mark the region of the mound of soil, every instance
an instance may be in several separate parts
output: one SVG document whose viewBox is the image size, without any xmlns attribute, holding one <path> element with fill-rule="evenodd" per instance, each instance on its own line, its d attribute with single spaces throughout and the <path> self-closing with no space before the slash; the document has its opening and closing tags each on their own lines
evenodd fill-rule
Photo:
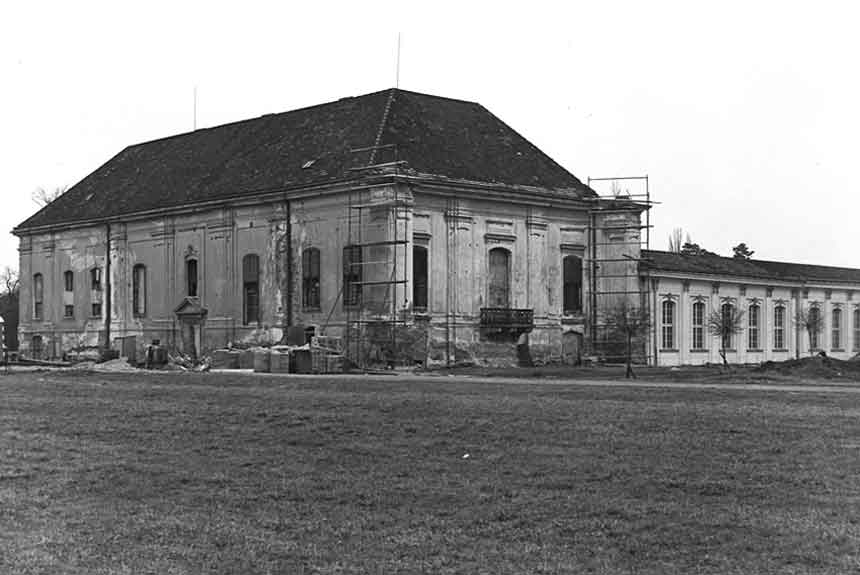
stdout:
<svg viewBox="0 0 860 575">
<path fill-rule="evenodd" d="M 855 359 L 846 361 L 828 357 L 815 356 L 778 362 L 769 361 L 762 364 L 755 370 L 763 372 L 776 372 L 781 374 L 800 377 L 832 379 L 837 378 L 860 379 L 860 362 Z"/>
</svg>

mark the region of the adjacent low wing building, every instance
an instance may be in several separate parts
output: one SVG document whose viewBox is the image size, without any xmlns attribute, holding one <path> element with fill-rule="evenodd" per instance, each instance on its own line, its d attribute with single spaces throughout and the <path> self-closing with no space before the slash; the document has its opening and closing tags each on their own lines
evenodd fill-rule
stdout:
<svg viewBox="0 0 860 575">
<path fill-rule="evenodd" d="M 778 361 L 824 352 L 833 357 L 847 359 L 860 352 L 860 269 L 845 268 L 723 257 L 712 255 L 694 255 L 642 250 L 642 280 L 649 288 L 650 306 L 654 313 L 648 353 L 662 365 L 698 364 L 721 362 L 720 351 L 725 348 L 727 360 L 732 363 L 756 363 L 769 360 Z M 708 328 L 708 321 L 712 313 L 730 314 L 732 309 L 743 312 L 736 333 L 721 337 L 712 335 Z"/>
<path fill-rule="evenodd" d="M 22 352 L 35 357 L 59 357 L 76 348 L 109 347 L 131 356 L 155 338 L 175 351 L 196 356 L 232 343 L 272 344 L 301 328 L 312 334 L 340 337 L 356 363 L 512 362 L 516 341 L 528 333 L 535 358 L 574 361 L 593 347 L 586 325 L 595 310 L 596 291 L 631 293 L 639 290 L 640 216 L 648 205 L 622 198 L 604 199 L 479 104 L 394 89 L 196 131 L 128 147 L 14 230 L 20 239 L 21 313 L 19 332 Z"/>
</svg>

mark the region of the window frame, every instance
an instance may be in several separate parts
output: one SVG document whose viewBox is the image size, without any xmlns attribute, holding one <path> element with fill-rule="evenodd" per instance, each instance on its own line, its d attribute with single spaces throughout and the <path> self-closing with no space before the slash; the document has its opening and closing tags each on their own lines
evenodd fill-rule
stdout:
<svg viewBox="0 0 860 575">
<path fill-rule="evenodd" d="M 302 306 L 304 311 L 320 311 L 321 307 L 321 256 L 320 249 L 316 247 L 307 247 L 302 252 Z"/>
<path fill-rule="evenodd" d="M 44 308 L 44 277 L 42 273 L 36 273 L 33 277 L 33 320 L 43 320 Z"/>
<path fill-rule="evenodd" d="M 735 351 L 735 337 L 736 333 L 731 332 L 720 335 L 721 350 L 725 351 Z M 733 315 L 735 310 L 735 304 L 727 301 L 721 304 L 720 310 L 724 323 L 726 314 Z"/>
<path fill-rule="evenodd" d="M 749 304 L 747 312 L 748 316 L 747 321 L 747 345 L 748 351 L 761 351 L 761 343 L 760 320 L 761 306 L 756 302 Z"/>
<path fill-rule="evenodd" d="M 186 297 L 199 297 L 199 262 L 197 257 L 188 257 L 185 262 L 186 290 Z M 194 272 L 192 276 L 192 266 Z"/>
<path fill-rule="evenodd" d="M 702 301 L 693 302 L 691 313 L 691 320 L 692 332 L 691 351 L 705 351 L 707 348 L 705 344 L 706 340 L 705 335 L 705 324 L 706 304 Z M 697 318 L 697 307 L 701 313 L 699 318 Z M 697 336 L 699 341 L 697 343 Z"/>
<path fill-rule="evenodd" d="M 855 307 L 852 314 L 853 318 L 853 351 L 860 351 L 860 308 Z"/>
<path fill-rule="evenodd" d="M 350 244 L 343 247 L 342 254 L 342 265 L 343 269 L 342 284 L 342 302 L 344 308 L 351 308 L 358 307 L 362 304 L 363 258 L 363 246 Z"/>
<path fill-rule="evenodd" d="M 259 325 L 261 321 L 260 296 L 260 267 L 259 263 L 260 259 L 256 253 L 246 253 L 242 259 L 242 317 L 243 325 L 251 325 L 255 324 Z"/>
<path fill-rule="evenodd" d="M 90 287 L 92 291 L 102 291 L 102 271 L 100 267 L 97 266 L 90 269 Z"/>
<path fill-rule="evenodd" d="M 774 307 L 774 339 L 773 346 L 775 351 L 786 350 L 785 326 L 786 306 L 781 304 L 779 304 Z"/>
<path fill-rule="evenodd" d="M 670 299 L 664 299 L 661 303 L 661 350 L 666 351 L 672 351 L 677 350 L 676 341 L 677 307 L 675 302 Z"/>
<path fill-rule="evenodd" d="M 71 270 L 66 270 L 63 275 L 64 287 L 64 292 L 69 293 L 74 293 L 74 272 Z"/>
<path fill-rule="evenodd" d="M 562 311 L 564 315 L 573 315 L 582 314 L 583 310 L 583 259 L 575 254 L 567 254 L 562 259 Z M 568 278 L 568 270 L 579 270 L 572 278 Z M 567 264 L 568 260 L 572 262 L 570 269 Z"/>
<path fill-rule="evenodd" d="M 831 351 L 840 351 L 843 349 L 842 344 L 842 309 L 839 307 L 834 307 L 831 311 Z"/>
<path fill-rule="evenodd" d="M 146 317 L 147 309 L 148 290 L 147 271 L 146 265 L 142 263 L 137 263 L 133 266 L 132 273 L 132 315 L 137 318 Z"/>
<path fill-rule="evenodd" d="M 496 246 L 487 251 L 487 302 L 489 308 L 507 309 L 511 309 L 511 285 L 512 251 L 504 247 Z M 501 254 L 504 258 L 504 274 L 495 274 L 504 277 L 504 285 L 497 285 L 494 281 L 494 254 Z M 496 295 L 502 295 L 502 298 L 496 297 Z"/>
<path fill-rule="evenodd" d="M 412 274 L 412 307 L 414 313 L 426 313 L 429 308 L 429 251 L 427 247 L 422 245 L 413 245 Z M 418 271 L 422 272 L 419 277 Z M 420 276 L 422 281 L 418 281 Z M 420 266 L 418 262 L 422 262 Z"/>
<path fill-rule="evenodd" d="M 816 351 L 820 350 L 820 332 L 816 330 L 812 330 L 806 329 L 809 340 L 809 351 Z M 809 306 L 808 314 L 810 323 L 816 323 L 821 321 L 820 316 L 821 311 L 817 305 Z M 816 314 L 816 321 L 812 322 L 811 314 Z"/>
</svg>

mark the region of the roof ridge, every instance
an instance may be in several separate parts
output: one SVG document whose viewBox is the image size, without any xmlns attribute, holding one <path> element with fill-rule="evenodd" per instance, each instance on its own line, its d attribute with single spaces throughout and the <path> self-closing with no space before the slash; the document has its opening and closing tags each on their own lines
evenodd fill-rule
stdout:
<svg viewBox="0 0 860 575">
<path fill-rule="evenodd" d="M 368 165 L 373 165 L 375 160 L 377 150 L 380 144 L 383 135 L 384 129 L 388 119 L 397 88 L 391 88 L 389 94 L 383 113 L 377 133 L 369 159 Z"/>
</svg>

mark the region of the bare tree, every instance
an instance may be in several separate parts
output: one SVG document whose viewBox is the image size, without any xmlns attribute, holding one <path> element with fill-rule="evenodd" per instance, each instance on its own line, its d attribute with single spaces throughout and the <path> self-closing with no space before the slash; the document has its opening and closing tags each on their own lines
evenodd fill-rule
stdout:
<svg viewBox="0 0 860 575">
<path fill-rule="evenodd" d="M 31 195 L 32 201 L 41 207 L 47 206 L 68 190 L 68 186 L 61 186 L 50 190 L 40 187 L 33 191 Z"/>
<path fill-rule="evenodd" d="M 20 283 L 18 271 L 8 266 L 6 266 L 0 274 L 0 295 L 9 295 L 18 293 Z"/>
<path fill-rule="evenodd" d="M 726 355 L 726 350 L 730 345 L 733 337 L 742 331 L 744 312 L 731 303 L 724 303 L 719 310 L 712 310 L 707 319 L 707 329 L 710 334 L 720 339 L 720 347 L 719 352 L 724 366 L 728 366 Z"/>
<path fill-rule="evenodd" d="M 669 246 L 668 251 L 674 253 L 679 253 L 681 252 L 683 233 L 683 228 L 674 228 L 671 233 L 669 237 Z"/>
<path fill-rule="evenodd" d="M 634 339 L 642 337 L 646 334 L 650 325 L 649 314 L 645 308 L 634 306 L 628 299 L 622 299 L 606 312 L 606 322 L 616 333 L 624 336 L 626 343 L 626 378 L 636 377 L 632 367 L 633 343 Z"/>
<path fill-rule="evenodd" d="M 18 272 L 7 265 L 0 274 L 0 316 L 2 316 L 5 323 L 5 340 L 0 342 L 0 346 L 4 346 L 15 350 L 18 346 L 17 331 L 19 320 L 19 288 L 20 286 Z"/>
<path fill-rule="evenodd" d="M 812 304 L 805 307 L 798 306 L 795 320 L 796 324 L 807 332 L 809 338 L 810 348 L 810 356 L 818 347 L 818 335 L 823 332 L 825 327 L 825 318 L 818 305 Z"/>
</svg>

